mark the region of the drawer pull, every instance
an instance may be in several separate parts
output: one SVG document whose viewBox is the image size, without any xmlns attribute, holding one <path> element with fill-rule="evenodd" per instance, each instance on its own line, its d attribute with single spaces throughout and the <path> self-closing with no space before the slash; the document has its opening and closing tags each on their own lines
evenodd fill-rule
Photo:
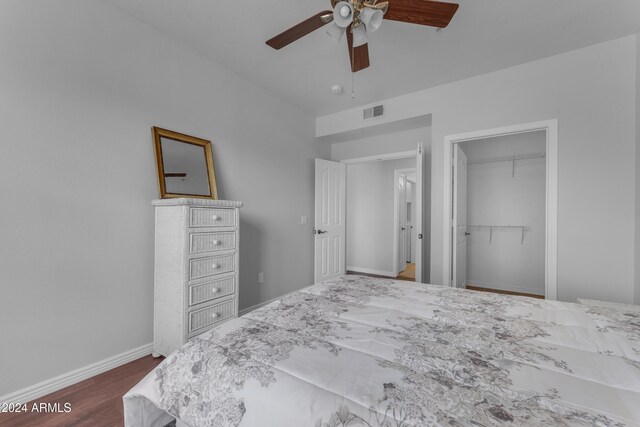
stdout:
<svg viewBox="0 0 640 427">
<path fill-rule="evenodd" d="M 212 291 L 213 294 L 216 294 L 220 292 L 220 289 L 218 288 L 213 288 Z"/>
<path fill-rule="evenodd" d="M 222 242 L 218 240 L 213 240 L 212 244 L 215 245 L 220 245 Z"/>
<path fill-rule="evenodd" d="M 212 265 L 212 269 L 219 269 L 220 267 L 220 265 L 215 263 Z"/>
<path fill-rule="evenodd" d="M 212 313 L 211 317 L 213 318 L 211 319 L 216 319 L 218 317 L 218 313 L 214 313 L 216 312 Z"/>
</svg>

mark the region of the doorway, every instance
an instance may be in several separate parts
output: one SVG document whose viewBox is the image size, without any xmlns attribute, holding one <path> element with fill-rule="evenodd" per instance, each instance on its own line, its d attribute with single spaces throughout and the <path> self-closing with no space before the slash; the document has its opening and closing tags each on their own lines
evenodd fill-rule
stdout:
<svg viewBox="0 0 640 427">
<path fill-rule="evenodd" d="M 557 292 L 557 232 L 557 121 L 552 120 L 445 137 L 445 162 L 449 176 L 445 185 L 445 237 L 445 271 L 444 284 L 455 287 L 466 287 L 503 293 L 530 294 L 556 300 Z"/>
<path fill-rule="evenodd" d="M 416 168 L 409 168 L 405 169 L 395 169 L 394 174 L 394 216 L 393 220 L 394 240 L 393 257 L 395 264 L 394 276 L 402 279 L 415 281 L 416 276 L 415 272 L 416 268 L 416 242 L 418 238 L 414 224 L 414 219 L 416 215 Z"/>
<path fill-rule="evenodd" d="M 398 278 L 398 273 L 407 270 L 407 260 L 414 273 L 412 278 L 401 277 L 399 279 L 424 282 L 429 280 L 429 271 L 430 183 L 430 164 L 428 154 L 419 142 L 415 151 L 395 153 L 345 160 L 347 177 L 346 202 L 346 265 L 347 273 L 368 275 L 377 277 Z M 396 232 L 399 218 L 396 191 L 398 180 L 396 170 L 406 171 L 403 177 L 403 187 L 410 190 L 409 195 L 404 197 L 404 228 L 412 227 L 406 234 L 401 243 Z M 411 204 L 407 218 L 407 201 Z M 427 261 L 427 267 L 423 269 L 425 257 Z M 399 260 L 403 261 L 402 266 L 398 268 Z M 402 255 L 397 254 L 403 249 Z"/>
<path fill-rule="evenodd" d="M 457 287 L 478 290 L 498 291 L 536 297 L 544 297 L 545 205 L 545 180 L 546 136 L 544 131 L 535 131 L 512 135 L 493 137 L 458 143 L 456 149 L 457 162 L 454 192 L 456 235 L 456 261 L 455 282 Z"/>
</svg>

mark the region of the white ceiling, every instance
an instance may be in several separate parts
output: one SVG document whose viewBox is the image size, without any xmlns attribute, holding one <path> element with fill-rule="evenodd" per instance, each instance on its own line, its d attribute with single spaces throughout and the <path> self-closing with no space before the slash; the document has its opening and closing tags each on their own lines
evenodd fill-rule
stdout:
<svg viewBox="0 0 640 427">
<path fill-rule="evenodd" d="M 371 67 L 355 74 L 355 99 L 351 99 L 351 79 L 346 42 L 335 43 L 321 29 L 278 51 L 265 45 L 264 41 L 315 13 L 330 8 L 330 0 L 215 1 L 207 0 L 105 0 L 241 75 L 314 115 L 329 113 L 515 65 L 631 34 L 637 33 L 640 27 L 640 0 L 459 0 L 460 8 L 447 30 L 436 32 L 433 28 L 390 21 L 385 21 L 377 32 L 369 35 Z M 331 95 L 329 89 L 332 84 L 341 84 L 346 92 L 341 96 Z"/>
</svg>

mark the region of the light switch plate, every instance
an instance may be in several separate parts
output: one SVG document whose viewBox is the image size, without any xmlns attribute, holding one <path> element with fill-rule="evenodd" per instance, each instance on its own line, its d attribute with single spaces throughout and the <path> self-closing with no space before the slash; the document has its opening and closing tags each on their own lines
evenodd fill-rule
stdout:
<svg viewBox="0 0 640 427">
<path fill-rule="evenodd" d="M 263 284 L 264 282 L 264 273 L 262 272 L 261 271 L 258 275 L 258 282 L 259 284 Z"/>
<path fill-rule="evenodd" d="M 308 216 L 304 215 L 302 216 L 301 217 L 301 225 L 307 225 L 308 223 Z"/>
</svg>

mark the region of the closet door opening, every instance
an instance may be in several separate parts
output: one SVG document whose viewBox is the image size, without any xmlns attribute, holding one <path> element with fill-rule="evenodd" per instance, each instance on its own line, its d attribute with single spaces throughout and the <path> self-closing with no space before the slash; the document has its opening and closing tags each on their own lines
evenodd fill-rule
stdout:
<svg viewBox="0 0 640 427">
<path fill-rule="evenodd" d="M 453 171 L 452 284 L 457 287 L 477 290 L 545 298 L 546 289 L 545 278 L 546 245 L 547 133 L 545 129 L 529 132 L 470 140 L 453 144 Z"/>
</svg>

